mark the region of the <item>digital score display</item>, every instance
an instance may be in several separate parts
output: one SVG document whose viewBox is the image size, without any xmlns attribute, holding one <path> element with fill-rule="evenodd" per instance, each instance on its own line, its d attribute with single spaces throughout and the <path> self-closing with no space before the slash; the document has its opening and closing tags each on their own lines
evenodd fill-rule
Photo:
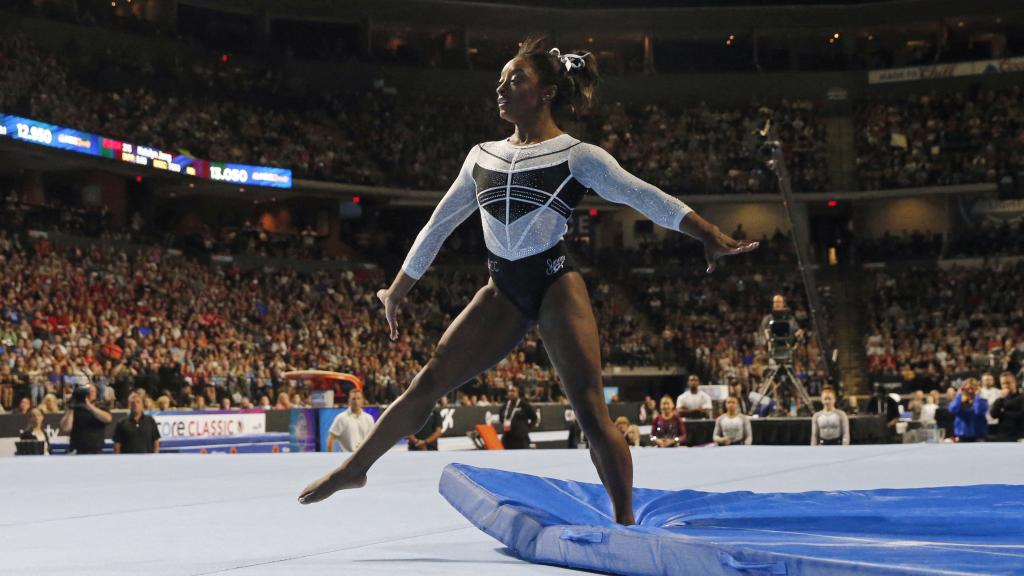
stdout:
<svg viewBox="0 0 1024 576">
<path fill-rule="evenodd" d="M 0 136 L 44 146 L 66 150 L 213 181 L 237 184 L 278 188 L 292 188 L 292 173 L 289 169 L 216 162 L 195 158 L 186 154 L 169 152 L 152 147 L 142 146 L 12 115 L 0 114 Z"/>
</svg>

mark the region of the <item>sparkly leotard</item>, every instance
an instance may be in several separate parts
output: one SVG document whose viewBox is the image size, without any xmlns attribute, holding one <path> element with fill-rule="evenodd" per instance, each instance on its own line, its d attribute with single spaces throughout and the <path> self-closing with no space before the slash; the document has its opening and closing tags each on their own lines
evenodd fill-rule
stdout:
<svg viewBox="0 0 1024 576">
<path fill-rule="evenodd" d="M 499 286 L 527 316 L 535 318 L 540 299 L 548 285 L 571 268 L 565 262 L 560 241 L 568 229 L 567 221 L 584 196 L 591 191 L 610 201 L 629 205 L 663 227 L 678 231 L 683 217 L 691 210 L 684 202 L 639 179 L 620 167 L 614 158 L 604 150 L 564 134 L 533 145 L 515 146 L 505 140 L 478 144 L 471 149 L 455 181 L 436 207 L 430 219 L 417 236 L 401 270 L 414 279 L 420 278 L 429 267 L 444 241 L 458 225 L 479 208 L 486 247 L 490 253 L 487 267 Z M 543 281 L 512 287 L 509 281 L 523 274 L 513 269 L 523 265 L 530 256 L 538 256 Z"/>
</svg>

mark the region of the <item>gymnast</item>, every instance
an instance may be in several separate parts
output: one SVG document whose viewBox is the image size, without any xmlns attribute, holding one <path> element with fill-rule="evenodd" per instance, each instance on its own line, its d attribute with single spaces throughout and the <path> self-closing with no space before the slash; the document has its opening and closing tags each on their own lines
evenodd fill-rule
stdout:
<svg viewBox="0 0 1024 576">
<path fill-rule="evenodd" d="M 580 113 L 592 104 L 598 71 L 593 53 L 562 53 L 556 48 L 545 50 L 539 37 L 522 41 L 518 54 L 503 67 L 496 88 L 498 116 L 516 127 L 510 138 L 473 145 L 457 177 L 417 236 L 392 285 L 376 293 L 383 305 L 391 340 L 398 339 L 397 316 L 404 297 L 429 267 L 448 235 L 475 211 L 480 214 L 486 247 L 489 280 L 445 331 L 428 361 L 413 379 L 406 391 L 381 415 L 374 430 L 343 464 L 303 489 L 298 499 L 303 505 L 320 501 L 340 490 L 365 486 L 370 467 L 401 438 L 418 431 L 438 399 L 505 359 L 532 327 L 539 326 L 541 338 L 589 444 L 591 458 L 610 498 L 617 523 L 633 525 L 631 454 L 623 437 L 614 426 L 603 396 L 598 332 L 584 280 L 567 255 L 562 239 L 574 209 L 589 191 L 613 202 L 629 205 L 663 227 L 689 235 L 703 243 L 708 273 L 714 271 L 718 257 L 752 251 L 759 244 L 731 239 L 681 201 L 627 172 L 604 150 L 561 131 L 555 121 L 563 113 Z"/>
</svg>

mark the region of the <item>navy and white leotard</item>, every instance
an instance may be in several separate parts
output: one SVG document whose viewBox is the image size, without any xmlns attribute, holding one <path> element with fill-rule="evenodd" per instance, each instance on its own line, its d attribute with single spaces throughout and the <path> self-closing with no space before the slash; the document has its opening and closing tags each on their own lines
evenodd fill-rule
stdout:
<svg viewBox="0 0 1024 576">
<path fill-rule="evenodd" d="M 683 218 L 691 209 L 683 202 L 624 170 L 612 156 L 599 147 L 584 143 L 565 133 L 534 145 L 515 146 L 504 140 L 478 144 L 471 149 L 455 181 L 438 204 L 429 220 L 417 236 L 402 266 L 402 271 L 417 280 L 426 272 L 445 240 L 466 218 L 479 209 L 486 247 L 490 253 L 488 267 L 493 276 L 501 267 L 547 253 L 555 254 L 568 227 L 567 223 L 573 211 L 587 193 L 591 191 L 610 201 L 631 206 L 661 226 L 678 231 Z M 534 316 L 545 286 L 536 286 L 534 297 L 527 315 Z M 555 257 L 542 262 L 548 271 L 565 272 Z"/>
</svg>

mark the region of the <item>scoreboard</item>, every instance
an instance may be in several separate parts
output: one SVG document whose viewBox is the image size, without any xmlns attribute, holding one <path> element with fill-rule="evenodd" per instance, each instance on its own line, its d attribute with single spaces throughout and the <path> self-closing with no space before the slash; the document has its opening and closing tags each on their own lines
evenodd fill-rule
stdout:
<svg viewBox="0 0 1024 576">
<path fill-rule="evenodd" d="M 196 158 L 180 152 L 170 152 L 147 146 L 143 146 L 21 117 L 0 113 L 0 138 L 7 138 L 114 160 L 188 176 L 219 182 L 278 188 L 292 188 L 292 173 L 288 169 L 216 162 Z"/>
</svg>

